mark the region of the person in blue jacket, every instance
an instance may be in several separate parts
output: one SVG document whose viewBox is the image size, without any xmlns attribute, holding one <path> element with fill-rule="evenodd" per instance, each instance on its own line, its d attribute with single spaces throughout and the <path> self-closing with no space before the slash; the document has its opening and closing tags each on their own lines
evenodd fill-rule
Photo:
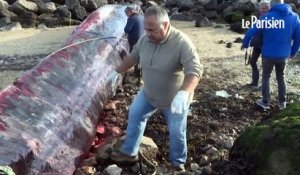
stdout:
<svg viewBox="0 0 300 175">
<path fill-rule="evenodd" d="M 128 17 L 126 25 L 124 29 L 124 31 L 127 35 L 128 42 L 130 47 L 130 52 L 132 51 L 133 47 L 137 42 L 141 36 L 143 36 L 145 32 L 144 29 L 144 17 L 138 13 L 131 7 L 127 7 L 125 10 L 125 12 Z M 138 65 L 137 64 L 134 68 L 134 73 L 140 77 L 140 71 L 138 67 Z"/>
<path fill-rule="evenodd" d="M 251 39 L 250 46 L 253 47 L 252 54 L 249 61 L 250 64 L 252 69 L 252 79 L 251 83 L 247 84 L 245 86 L 257 88 L 258 87 L 259 77 L 259 70 L 257 64 L 257 62 L 261 53 L 262 41 L 262 34 L 259 32 Z M 263 1 L 261 1 L 258 5 L 258 14 L 255 15 L 256 18 L 260 18 L 261 16 L 265 15 L 268 10 L 269 10 L 270 6 L 269 2 Z"/>
<path fill-rule="evenodd" d="M 277 83 L 278 85 L 278 106 L 280 110 L 286 108 L 286 84 L 284 74 L 286 66 L 287 60 L 295 58 L 300 46 L 300 25 L 299 16 L 293 12 L 291 6 L 284 4 L 283 0 L 270 0 L 271 9 L 267 13 L 254 23 L 248 31 L 247 31 L 243 40 L 242 49 L 247 48 L 252 37 L 259 32 L 263 33 L 262 34 L 262 65 L 263 69 L 262 82 L 262 94 L 263 98 L 256 101 L 256 104 L 265 109 L 270 109 L 270 76 L 274 67 L 275 67 Z"/>
</svg>

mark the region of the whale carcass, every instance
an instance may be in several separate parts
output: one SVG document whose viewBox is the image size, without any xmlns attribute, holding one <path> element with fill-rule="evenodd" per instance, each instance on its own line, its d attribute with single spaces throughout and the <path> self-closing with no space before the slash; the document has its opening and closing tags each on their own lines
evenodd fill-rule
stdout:
<svg viewBox="0 0 300 175">
<path fill-rule="evenodd" d="M 0 93 L 0 166 L 8 166 L 12 167 L 16 174 L 26 175 L 27 174 L 36 174 L 51 173 L 72 174 L 81 158 L 89 149 L 93 140 L 100 113 L 104 104 L 113 94 L 115 89 L 107 78 L 112 71 L 121 61 L 119 54 L 123 49 L 128 50 L 128 45 L 126 40 L 122 38 L 124 34 L 123 30 L 127 20 L 124 10 L 127 6 L 115 5 L 106 5 L 93 12 L 74 30 L 72 34 L 67 40 L 63 48 L 49 55 L 42 60 L 34 67 L 30 70 L 26 71 L 23 75 Z M 140 7 L 132 5 L 138 10 Z"/>
</svg>

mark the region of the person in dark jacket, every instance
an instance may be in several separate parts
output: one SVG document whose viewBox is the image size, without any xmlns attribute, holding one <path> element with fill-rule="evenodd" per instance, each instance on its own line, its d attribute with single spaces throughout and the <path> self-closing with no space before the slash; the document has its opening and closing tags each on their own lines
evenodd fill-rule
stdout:
<svg viewBox="0 0 300 175">
<path fill-rule="evenodd" d="M 127 7 L 125 10 L 126 15 L 128 16 L 127 23 L 124 29 L 124 31 L 127 35 L 127 37 L 130 47 L 130 53 L 132 50 L 134 45 L 136 44 L 140 37 L 144 35 L 144 17 L 138 13 L 131 7 Z M 140 77 L 140 71 L 138 66 L 137 64 L 134 68 L 134 73 Z"/>
<path fill-rule="evenodd" d="M 242 48 L 247 48 L 249 44 L 251 38 L 259 32 L 261 32 L 263 36 L 262 41 L 262 65 L 263 69 L 262 82 L 262 94 L 263 98 L 256 101 L 256 104 L 265 109 L 269 109 L 270 99 L 270 76 L 274 67 L 275 67 L 277 83 L 278 85 L 278 106 L 280 110 L 286 108 L 286 84 L 284 74 L 286 66 L 287 60 L 295 58 L 300 46 L 300 22 L 298 14 L 294 13 L 291 8 L 288 4 L 284 4 L 283 0 L 271 0 L 270 2 L 271 8 L 266 14 L 260 18 L 255 25 L 253 25 L 251 29 L 246 32 L 245 36 L 243 41 Z"/>
<path fill-rule="evenodd" d="M 252 54 L 249 61 L 250 64 L 252 69 L 252 79 L 251 83 L 247 84 L 247 86 L 252 87 L 258 87 L 259 77 L 259 70 L 257 64 L 258 59 L 261 53 L 262 39 L 262 34 L 259 32 L 251 39 L 250 46 L 253 47 Z M 266 13 L 269 9 L 269 2 L 263 1 L 261 1 L 258 5 L 258 14 L 255 16 L 259 19 L 262 16 L 266 14 Z"/>
</svg>

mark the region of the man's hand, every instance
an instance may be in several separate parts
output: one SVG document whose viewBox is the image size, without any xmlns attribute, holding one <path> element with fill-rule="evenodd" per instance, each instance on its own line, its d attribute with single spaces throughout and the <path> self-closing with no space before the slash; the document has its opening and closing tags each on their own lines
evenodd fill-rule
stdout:
<svg viewBox="0 0 300 175">
<path fill-rule="evenodd" d="M 243 44 L 240 49 L 242 50 L 246 49 L 243 47 Z"/>
<path fill-rule="evenodd" d="M 190 93 L 186 91 L 180 90 L 182 91 L 178 91 L 171 104 L 171 112 L 174 113 L 182 114 L 184 111 L 188 109 L 188 105 L 189 97 Z"/>
</svg>

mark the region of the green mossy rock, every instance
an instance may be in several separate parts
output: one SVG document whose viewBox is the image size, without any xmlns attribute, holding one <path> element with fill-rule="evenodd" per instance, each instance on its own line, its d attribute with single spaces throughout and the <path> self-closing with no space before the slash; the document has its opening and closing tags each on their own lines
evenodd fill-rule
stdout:
<svg viewBox="0 0 300 175">
<path fill-rule="evenodd" d="M 291 105 L 285 110 L 274 117 L 255 126 L 250 127 L 245 130 L 236 141 L 230 152 L 230 160 L 242 160 L 246 166 L 245 170 L 245 174 L 266 175 L 300 175 L 300 102 Z"/>
</svg>

